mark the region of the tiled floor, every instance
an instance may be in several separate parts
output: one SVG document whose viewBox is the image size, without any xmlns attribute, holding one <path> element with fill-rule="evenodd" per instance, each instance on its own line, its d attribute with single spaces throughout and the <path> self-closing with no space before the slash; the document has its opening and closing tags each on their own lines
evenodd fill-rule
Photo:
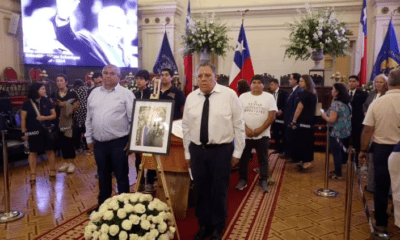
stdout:
<svg viewBox="0 0 400 240">
<path fill-rule="evenodd" d="M 38 168 L 37 183 L 31 188 L 28 178 L 29 168 L 26 163 L 13 165 L 10 169 L 11 209 L 24 211 L 25 215 L 23 219 L 5 224 L 0 224 L 0 240 L 9 239 L 33 239 L 58 225 L 63 223 L 96 204 L 98 191 L 97 182 L 94 176 L 96 169 L 95 163 L 92 156 L 78 155 L 75 161 L 77 167 L 74 174 L 57 173 L 57 180 L 49 181 L 47 161 L 39 163 Z M 339 192 L 339 196 L 335 198 L 324 198 L 313 194 L 316 189 L 323 187 L 324 171 L 324 154 L 315 153 L 315 165 L 310 173 L 297 173 L 295 164 L 288 164 L 280 193 L 269 236 L 270 240 L 286 239 L 290 240 L 297 239 L 338 239 L 343 239 L 343 228 L 345 192 L 346 180 L 330 180 L 330 188 Z M 351 233 L 351 239 L 369 239 L 369 230 L 358 189 L 355 184 Z M 0 173 L 0 209 L 4 210 L 3 179 Z M 392 219 L 390 231 L 393 239 L 400 239 L 399 229 L 393 226 Z M 58 158 L 58 165 L 62 165 L 62 160 Z M 367 198 L 371 199 L 370 193 Z M 368 205 L 372 205 L 371 200 Z"/>
</svg>

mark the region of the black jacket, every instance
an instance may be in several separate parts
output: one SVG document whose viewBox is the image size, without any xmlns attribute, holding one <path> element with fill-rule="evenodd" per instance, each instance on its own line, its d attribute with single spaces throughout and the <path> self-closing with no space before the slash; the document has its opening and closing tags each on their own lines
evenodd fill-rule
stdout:
<svg viewBox="0 0 400 240">
<path fill-rule="evenodd" d="M 303 90 L 299 85 L 295 90 L 295 91 L 290 94 L 289 94 L 286 105 L 285 106 L 285 110 L 283 114 L 284 116 L 284 121 L 286 125 L 290 124 L 293 119 L 294 114 L 296 110 L 301 94 L 303 91 Z"/>
<path fill-rule="evenodd" d="M 149 99 L 152 92 L 148 87 L 142 92 L 139 90 L 135 92 L 134 93 L 136 99 Z"/>
<path fill-rule="evenodd" d="M 278 110 L 280 110 L 284 113 L 287 101 L 289 94 L 287 91 L 280 89 L 278 91 L 277 106 Z M 284 118 L 284 114 L 281 115 L 282 116 L 277 116 L 276 119 L 283 120 Z"/>
<path fill-rule="evenodd" d="M 362 128 L 362 123 L 364 119 L 363 105 L 368 97 L 368 93 L 359 88 L 357 89 L 356 89 L 355 93 L 351 101 L 352 111 L 352 120 L 351 118 L 353 132 L 354 131 L 361 130 Z"/>
</svg>

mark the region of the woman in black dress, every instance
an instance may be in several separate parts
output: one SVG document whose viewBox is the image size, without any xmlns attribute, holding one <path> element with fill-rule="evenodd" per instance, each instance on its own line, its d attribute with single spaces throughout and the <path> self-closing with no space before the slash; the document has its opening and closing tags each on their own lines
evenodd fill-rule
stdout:
<svg viewBox="0 0 400 240">
<path fill-rule="evenodd" d="M 51 126 L 50 120 L 53 120 L 57 117 L 52 103 L 46 96 L 46 89 L 43 83 L 33 83 L 29 89 L 28 98 L 23 104 L 21 112 L 21 130 L 24 135 L 26 134 L 30 136 L 23 136 L 22 139 L 29 142 L 29 154 L 28 159 L 30 170 L 30 183 L 33 184 L 36 182 L 36 166 L 38 153 L 46 152 L 49 160 L 50 170 L 49 176 L 51 179 L 56 177 L 55 165 L 54 142 L 48 139 L 45 128 Z"/>
<path fill-rule="evenodd" d="M 57 118 L 58 122 L 58 126 L 60 126 L 60 120 L 61 110 L 71 104 L 74 112 L 78 110 L 79 106 L 78 95 L 72 90 L 67 88 L 68 83 L 67 78 L 64 74 L 59 74 L 56 78 L 57 90 L 51 98 L 55 101 Z M 57 170 L 61 172 L 65 171 L 68 173 L 73 173 L 75 169 L 73 162 L 76 156 L 75 149 L 72 138 L 72 124 L 68 125 L 58 129 L 60 129 L 58 137 L 58 145 L 61 150 L 62 156 L 66 162 Z M 61 121 L 64 121 L 63 117 L 61 117 Z M 70 116 L 71 120 L 72 123 L 72 116 Z"/>
<path fill-rule="evenodd" d="M 294 143 L 293 148 L 293 154 L 292 158 L 293 162 L 299 162 L 299 171 L 305 172 L 311 168 L 312 164 L 311 162 L 314 160 L 314 131 L 315 115 L 317 100 L 316 92 L 314 83 L 312 79 L 309 75 L 302 75 L 299 82 L 299 86 L 305 90 L 302 93 L 293 118 L 291 124 L 294 131 L 295 129 L 293 139 Z"/>
</svg>

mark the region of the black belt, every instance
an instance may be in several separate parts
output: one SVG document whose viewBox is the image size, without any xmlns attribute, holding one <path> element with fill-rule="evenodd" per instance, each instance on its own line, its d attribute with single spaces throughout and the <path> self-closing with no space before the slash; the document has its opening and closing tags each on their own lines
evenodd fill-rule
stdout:
<svg viewBox="0 0 400 240">
<path fill-rule="evenodd" d="M 208 149 L 220 147 L 226 146 L 232 144 L 232 142 L 228 143 L 218 144 L 212 144 L 198 145 L 192 142 L 193 144 L 194 145 L 200 148 Z"/>
</svg>

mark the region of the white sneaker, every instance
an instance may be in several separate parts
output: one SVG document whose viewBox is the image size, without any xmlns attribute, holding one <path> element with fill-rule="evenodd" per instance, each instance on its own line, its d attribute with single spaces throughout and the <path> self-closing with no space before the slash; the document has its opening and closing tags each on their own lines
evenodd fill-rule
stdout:
<svg viewBox="0 0 400 240">
<path fill-rule="evenodd" d="M 67 173 L 74 173 L 75 168 L 74 164 L 70 163 L 67 170 Z"/>
<path fill-rule="evenodd" d="M 59 172 L 63 172 L 66 171 L 69 166 L 69 164 L 68 163 L 64 163 L 58 170 Z"/>
</svg>

